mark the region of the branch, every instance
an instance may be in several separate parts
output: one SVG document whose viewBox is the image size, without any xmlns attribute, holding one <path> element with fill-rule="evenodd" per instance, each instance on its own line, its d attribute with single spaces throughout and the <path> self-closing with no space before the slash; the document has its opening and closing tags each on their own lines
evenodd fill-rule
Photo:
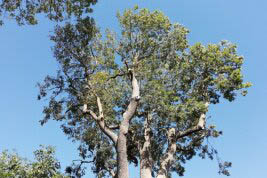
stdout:
<svg viewBox="0 0 267 178">
<path fill-rule="evenodd" d="M 123 120 L 121 124 L 120 129 L 124 134 L 126 134 L 128 133 L 129 123 L 133 116 L 137 108 L 138 103 L 140 99 L 140 90 L 139 85 L 134 72 L 132 69 L 129 69 L 129 72 L 131 76 L 132 88 L 132 96 L 129 104 L 126 110 L 123 114 Z"/>
<path fill-rule="evenodd" d="M 126 75 L 126 73 L 124 72 L 117 74 L 108 78 L 107 81 L 109 81 L 109 80 L 117 78 L 117 77 Z"/>
<path fill-rule="evenodd" d="M 87 104 L 84 104 L 83 108 L 83 112 L 84 114 L 89 113 L 98 124 L 100 128 L 112 141 L 116 146 L 118 137 L 106 124 L 104 120 L 103 110 L 101 101 L 99 97 L 97 97 L 97 103 L 99 111 L 99 116 L 96 115 L 92 110 L 88 109 L 87 108 Z"/>
<path fill-rule="evenodd" d="M 175 134 L 176 132 L 174 128 L 169 129 L 168 132 L 168 146 L 167 151 L 163 157 L 160 164 L 160 168 L 158 172 L 157 178 L 165 178 L 171 166 L 175 159 L 175 154 L 177 150 L 177 145 L 176 143 L 178 139 L 182 138 L 191 134 L 199 131 L 204 129 L 205 127 L 205 125 L 206 113 L 202 113 L 200 117 L 196 126 L 193 127 L 188 129 L 188 130 Z M 207 101 L 205 104 L 206 109 L 209 105 L 209 104 Z M 178 149 L 180 149 L 179 146 Z"/>
<path fill-rule="evenodd" d="M 173 163 L 175 159 L 175 155 L 177 148 L 175 136 L 175 128 L 170 128 L 168 131 L 168 147 L 166 152 L 162 158 L 160 162 L 160 170 L 159 168 L 157 178 L 163 178 L 167 177 L 169 170 Z"/>
<path fill-rule="evenodd" d="M 97 103 L 99 111 L 99 115 L 100 119 L 103 119 L 104 117 L 102 104 L 99 97 L 97 95 Z"/>
<path fill-rule="evenodd" d="M 92 161 L 78 160 L 73 160 L 73 162 L 78 161 L 81 163 L 79 164 L 89 163 L 93 163 L 95 161 L 95 157 Z"/>
<path fill-rule="evenodd" d="M 119 125 L 112 125 L 107 127 L 110 129 L 115 130 L 119 129 Z"/>
<path fill-rule="evenodd" d="M 200 117 L 197 125 L 182 132 L 179 132 L 176 136 L 177 140 L 184 137 L 200 131 L 205 129 L 206 115 L 206 113 L 202 113 Z M 209 104 L 207 101 L 205 104 L 206 109 L 209 105 Z"/>
</svg>

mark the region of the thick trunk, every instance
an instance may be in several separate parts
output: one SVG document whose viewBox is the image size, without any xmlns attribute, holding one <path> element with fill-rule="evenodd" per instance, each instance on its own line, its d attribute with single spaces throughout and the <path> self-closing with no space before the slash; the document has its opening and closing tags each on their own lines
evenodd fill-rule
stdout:
<svg viewBox="0 0 267 178">
<path fill-rule="evenodd" d="M 127 151 L 127 134 L 129 129 L 129 125 L 131 120 L 132 119 L 137 108 L 138 102 L 140 98 L 140 92 L 139 87 L 134 71 L 130 70 L 131 77 L 132 87 L 133 88 L 131 100 L 128 106 L 126 111 L 123 114 L 123 119 L 120 125 L 119 132 L 118 140 L 117 141 L 117 145 L 116 150 L 117 148 L 118 174 L 118 178 L 129 178 L 128 164 Z"/>
<path fill-rule="evenodd" d="M 117 155 L 118 165 L 118 178 L 128 178 L 129 176 L 128 166 L 127 149 L 127 142 L 126 135 L 122 132 L 121 131 L 118 138 L 117 147 L 117 151 L 118 157 Z"/>
<path fill-rule="evenodd" d="M 145 141 L 143 147 L 139 149 L 140 155 L 140 177 L 143 178 L 152 178 L 152 166 L 151 149 L 151 138 L 150 134 L 151 130 L 149 126 L 149 122 L 151 121 L 153 115 L 149 114 L 145 121 L 144 126 L 144 135 Z"/>
</svg>

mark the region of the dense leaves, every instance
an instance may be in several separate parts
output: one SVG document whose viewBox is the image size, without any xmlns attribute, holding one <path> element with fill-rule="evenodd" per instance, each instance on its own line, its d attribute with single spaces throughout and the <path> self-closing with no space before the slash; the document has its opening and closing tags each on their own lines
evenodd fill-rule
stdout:
<svg viewBox="0 0 267 178">
<path fill-rule="evenodd" d="M 151 162 L 154 174 L 158 172 L 170 141 L 168 137 L 168 130 L 173 127 L 176 136 L 197 125 L 200 115 L 208 111 L 207 104 L 218 104 L 222 98 L 231 101 L 235 99 L 239 90 L 244 94 L 251 83 L 244 83 L 241 69 L 243 62 L 243 57 L 237 54 L 237 46 L 225 41 L 216 44 L 205 45 L 198 43 L 190 47 L 187 40 L 188 29 L 179 24 L 174 24 L 161 12 L 157 11 L 151 12 L 146 9 L 140 9 L 136 7 L 132 10 L 127 10 L 122 14 L 117 14 L 121 27 L 121 34 L 116 34 L 108 29 L 104 37 L 95 26 L 90 18 L 79 19 L 76 26 L 68 23 L 63 26 L 57 26 L 54 35 L 50 38 L 55 42 L 54 51 L 54 56 L 61 66 L 56 77 L 47 76 L 43 84 L 39 84 L 40 90 L 40 98 L 49 97 L 49 103 L 44 109 L 45 118 L 41 121 L 42 125 L 50 119 L 61 121 L 63 131 L 73 140 L 80 141 L 81 145 L 79 149 L 83 160 L 90 159 L 93 164 L 93 171 L 100 176 L 111 174 L 111 170 L 116 171 L 116 150 L 114 144 L 92 116 L 84 113 L 82 107 L 85 103 L 93 113 L 100 113 L 96 97 L 100 98 L 103 106 L 103 118 L 107 127 L 118 133 L 117 129 L 122 120 L 122 115 L 125 111 L 129 102 L 131 93 L 131 70 L 135 71 L 140 87 L 141 97 L 138 108 L 130 125 L 130 129 L 127 135 L 128 147 L 128 161 L 135 163 L 140 159 L 140 149 L 143 145 L 145 140 L 144 123 L 150 113 L 153 119 L 149 123 L 151 141 L 149 149 L 152 158 Z M 174 171 L 182 176 L 184 172 L 183 164 L 198 153 L 202 156 L 209 152 L 210 159 L 216 153 L 206 149 L 205 139 L 211 137 L 217 137 L 222 133 L 215 130 L 214 125 L 180 137 L 175 140 L 177 150 L 174 156 L 176 160 L 167 168 L 170 172 Z M 220 164 L 220 173 L 229 173 L 224 169 L 231 164 Z"/>
</svg>

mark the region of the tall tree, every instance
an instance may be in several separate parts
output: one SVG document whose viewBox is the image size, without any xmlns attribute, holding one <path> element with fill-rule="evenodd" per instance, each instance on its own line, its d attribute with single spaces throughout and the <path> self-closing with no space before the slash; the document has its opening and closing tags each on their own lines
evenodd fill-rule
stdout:
<svg viewBox="0 0 267 178">
<path fill-rule="evenodd" d="M 71 138 L 82 142 L 79 148 L 81 157 L 85 159 L 92 158 L 93 170 L 99 177 L 109 175 L 113 177 L 124 178 L 129 177 L 128 162 L 136 163 L 140 160 L 141 178 L 148 178 L 155 174 L 159 178 L 170 177 L 171 172 L 176 172 L 182 176 L 184 171 L 183 163 L 198 154 L 204 158 L 206 154 L 211 158 L 217 153 L 213 148 L 209 149 L 203 139 L 220 136 L 220 132 L 216 131 L 214 126 L 206 126 L 206 114 L 210 105 L 219 103 L 222 97 L 232 102 L 235 98 L 237 91 L 241 90 L 243 95 L 247 94 L 245 88 L 249 87 L 251 83 L 244 83 L 241 68 L 243 61 L 243 57 L 237 54 L 236 45 L 223 41 L 218 44 L 210 44 L 205 46 L 200 43 L 190 46 L 187 41 L 188 29 L 176 23 L 172 24 L 164 14 L 158 11 L 151 12 L 147 9 L 139 10 L 136 6 L 133 10 L 126 10 L 122 15 L 118 14 L 118 18 L 121 26 L 121 34 L 117 35 L 108 29 L 104 38 L 94 25 L 90 18 L 79 19 L 77 24 L 73 25 L 68 23 L 64 26 L 57 26 L 54 35 L 50 38 L 55 42 L 54 55 L 61 66 L 56 77 L 47 76 L 42 84 L 39 84 L 40 90 L 39 100 L 43 97 L 49 97 L 49 103 L 44 109 L 45 118 L 40 123 L 45 124 L 50 118 L 62 122 L 62 130 Z M 226 169 L 231 164 L 226 162 L 225 164 L 220 164 L 220 171 L 225 174 L 229 174 Z M 81 161 L 82 164 L 89 161 Z"/>
</svg>

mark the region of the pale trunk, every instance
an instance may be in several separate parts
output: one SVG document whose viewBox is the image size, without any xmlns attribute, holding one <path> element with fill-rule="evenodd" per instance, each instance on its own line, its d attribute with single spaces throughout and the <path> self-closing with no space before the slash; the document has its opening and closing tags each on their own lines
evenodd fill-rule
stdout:
<svg viewBox="0 0 267 178">
<path fill-rule="evenodd" d="M 144 126 L 144 135 L 145 141 L 143 146 L 140 150 L 139 148 L 140 154 L 140 177 L 143 178 L 152 178 L 152 164 L 151 151 L 150 146 L 151 148 L 151 138 L 150 134 L 151 130 L 149 126 L 149 122 L 150 122 L 152 118 L 151 114 L 149 114 L 145 121 Z"/>
<path fill-rule="evenodd" d="M 158 172 L 157 178 L 167 178 L 168 173 L 169 169 L 173 163 L 175 159 L 174 156 L 176 152 L 176 145 L 175 134 L 175 130 L 176 129 L 172 128 L 168 131 L 168 138 L 169 144 L 168 142 L 168 147 L 167 151 L 163 157 L 160 164 L 160 168 Z"/>
<path fill-rule="evenodd" d="M 118 137 L 117 147 L 117 151 L 118 157 L 117 155 L 118 165 L 118 178 L 128 178 L 129 176 L 128 164 L 127 151 L 127 142 L 126 135 L 122 132 L 121 131 Z"/>
<path fill-rule="evenodd" d="M 139 177 L 144 178 L 152 178 L 152 171 L 151 167 L 146 167 L 148 168 L 140 168 L 140 172 L 141 176 Z M 141 160 L 140 166 L 142 166 L 142 162 Z"/>
<path fill-rule="evenodd" d="M 132 86 L 133 90 L 132 93 L 132 97 L 127 109 L 123 114 L 123 119 L 120 125 L 119 132 L 119 134 L 117 144 L 117 148 L 118 174 L 118 178 L 129 178 L 128 162 L 127 153 L 127 134 L 129 129 L 129 125 L 132 118 L 137 108 L 138 102 L 140 98 L 140 92 L 138 83 L 134 73 L 134 71 L 130 70 Z"/>
</svg>

